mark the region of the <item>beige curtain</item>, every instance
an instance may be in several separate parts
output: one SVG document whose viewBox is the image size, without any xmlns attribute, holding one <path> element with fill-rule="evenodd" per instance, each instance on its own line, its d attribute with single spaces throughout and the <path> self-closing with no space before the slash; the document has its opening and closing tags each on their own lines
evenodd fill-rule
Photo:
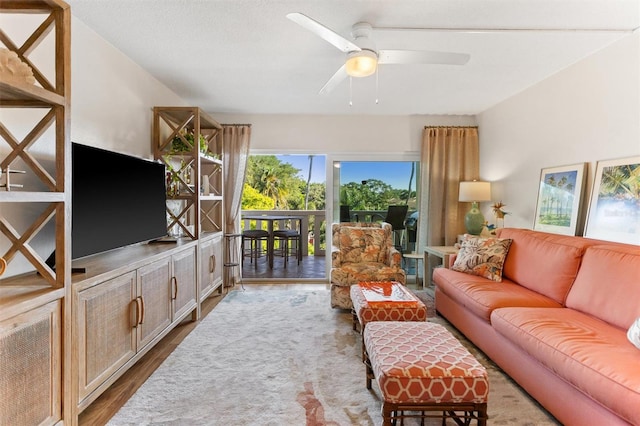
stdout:
<svg viewBox="0 0 640 426">
<path fill-rule="evenodd" d="M 425 127 L 423 133 L 423 141 L 421 153 L 421 184 L 420 211 L 417 240 L 417 251 L 421 251 L 426 246 L 455 245 L 457 235 L 465 232 L 464 217 L 469 206 L 458 201 L 459 182 L 479 178 L 479 144 L 477 127 Z"/>
<path fill-rule="evenodd" d="M 245 180 L 246 170 L 249 152 L 251 132 L 251 125 L 239 125 L 223 124 L 222 139 L 223 137 L 223 174 L 224 184 L 223 195 L 224 219 L 225 217 L 224 230 L 224 234 L 232 234 L 239 233 L 240 229 L 240 220 L 239 216 L 241 207 L 242 192 Z M 231 283 L 235 283 L 240 280 L 241 268 L 232 268 L 232 272 L 233 276 L 228 277 Z M 240 259 L 240 246 L 239 239 L 237 239 L 236 252 L 233 259 Z M 225 253 L 229 253 L 228 252 L 225 246 Z M 225 258 L 225 262 L 230 261 Z"/>
<path fill-rule="evenodd" d="M 251 125 L 235 125 L 223 124 L 223 167 L 224 189 L 224 210 L 225 216 L 224 233 L 239 233 L 240 225 L 239 216 L 241 205 L 242 192 L 245 179 L 250 144 L 251 130 Z"/>
</svg>

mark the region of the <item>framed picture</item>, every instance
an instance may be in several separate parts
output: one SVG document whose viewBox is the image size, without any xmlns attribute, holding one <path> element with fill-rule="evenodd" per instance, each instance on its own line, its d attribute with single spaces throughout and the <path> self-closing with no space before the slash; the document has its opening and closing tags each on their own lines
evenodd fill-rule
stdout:
<svg viewBox="0 0 640 426">
<path fill-rule="evenodd" d="M 586 237 L 618 242 L 640 245 L 640 155 L 622 159 L 602 161 L 597 162 L 593 189 L 590 200 L 585 233 Z"/>
<path fill-rule="evenodd" d="M 543 168 L 540 175 L 538 196 L 534 224 L 535 230 L 567 235 L 576 235 L 577 227 L 581 208 L 582 192 L 585 185 L 587 163 L 580 163 L 571 165 L 547 168 Z"/>
</svg>

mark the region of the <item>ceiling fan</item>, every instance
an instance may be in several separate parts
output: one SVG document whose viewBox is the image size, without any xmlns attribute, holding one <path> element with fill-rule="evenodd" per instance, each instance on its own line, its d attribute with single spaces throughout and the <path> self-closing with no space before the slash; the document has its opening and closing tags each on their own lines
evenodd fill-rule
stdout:
<svg viewBox="0 0 640 426">
<path fill-rule="evenodd" d="M 345 62 L 320 90 L 320 94 L 327 94 L 348 76 L 355 77 L 364 77 L 369 76 L 376 72 L 378 65 L 391 64 L 430 64 L 463 65 L 469 61 L 470 55 L 461 53 L 405 50 L 377 50 L 373 40 L 369 37 L 373 28 L 369 23 L 361 22 L 354 24 L 352 28 L 353 43 L 322 24 L 303 14 L 297 12 L 286 14 L 287 18 L 312 32 L 347 54 Z"/>
</svg>

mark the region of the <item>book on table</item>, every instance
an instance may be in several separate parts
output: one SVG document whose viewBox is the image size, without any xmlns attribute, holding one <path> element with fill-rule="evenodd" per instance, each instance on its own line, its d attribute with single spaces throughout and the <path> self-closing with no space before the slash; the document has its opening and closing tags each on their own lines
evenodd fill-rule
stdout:
<svg viewBox="0 0 640 426">
<path fill-rule="evenodd" d="M 417 304 L 418 300 L 405 286 L 398 282 L 392 281 L 388 281 L 384 282 L 360 282 L 359 285 L 365 298 L 368 303 L 397 303 L 405 305 Z"/>
</svg>

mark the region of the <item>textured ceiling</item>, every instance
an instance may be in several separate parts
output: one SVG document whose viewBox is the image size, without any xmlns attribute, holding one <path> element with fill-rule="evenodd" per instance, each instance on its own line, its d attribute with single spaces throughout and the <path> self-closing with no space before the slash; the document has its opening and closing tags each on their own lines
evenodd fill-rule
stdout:
<svg viewBox="0 0 640 426">
<path fill-rule="evenodd" d="M 640 26 L 640 2 L 636 0 L 362 0 L 355 1 L 319 0 L 294 1 L 270 0 L 67 0 L 74 15 L 188 102 L 211 112 L 229 113 L 344 114 L 476 114 L 542 80 L 621 38 Z M 449 51 L 471 54 L 471 60 L 464 66 L 428 65 L 386 65 L 379 67 L 377 91 L 375 76 L 344 81 L 328 95 L 318 95 L 319 90 L 344 62 L 344 54 L 333 46 L 286 18 L 288 12 L 302 12 L 350 40 L 351 25 L 362 20 L 374 26 L 372 37 L 379 49 L 399 49 Z"/>
</svg>

